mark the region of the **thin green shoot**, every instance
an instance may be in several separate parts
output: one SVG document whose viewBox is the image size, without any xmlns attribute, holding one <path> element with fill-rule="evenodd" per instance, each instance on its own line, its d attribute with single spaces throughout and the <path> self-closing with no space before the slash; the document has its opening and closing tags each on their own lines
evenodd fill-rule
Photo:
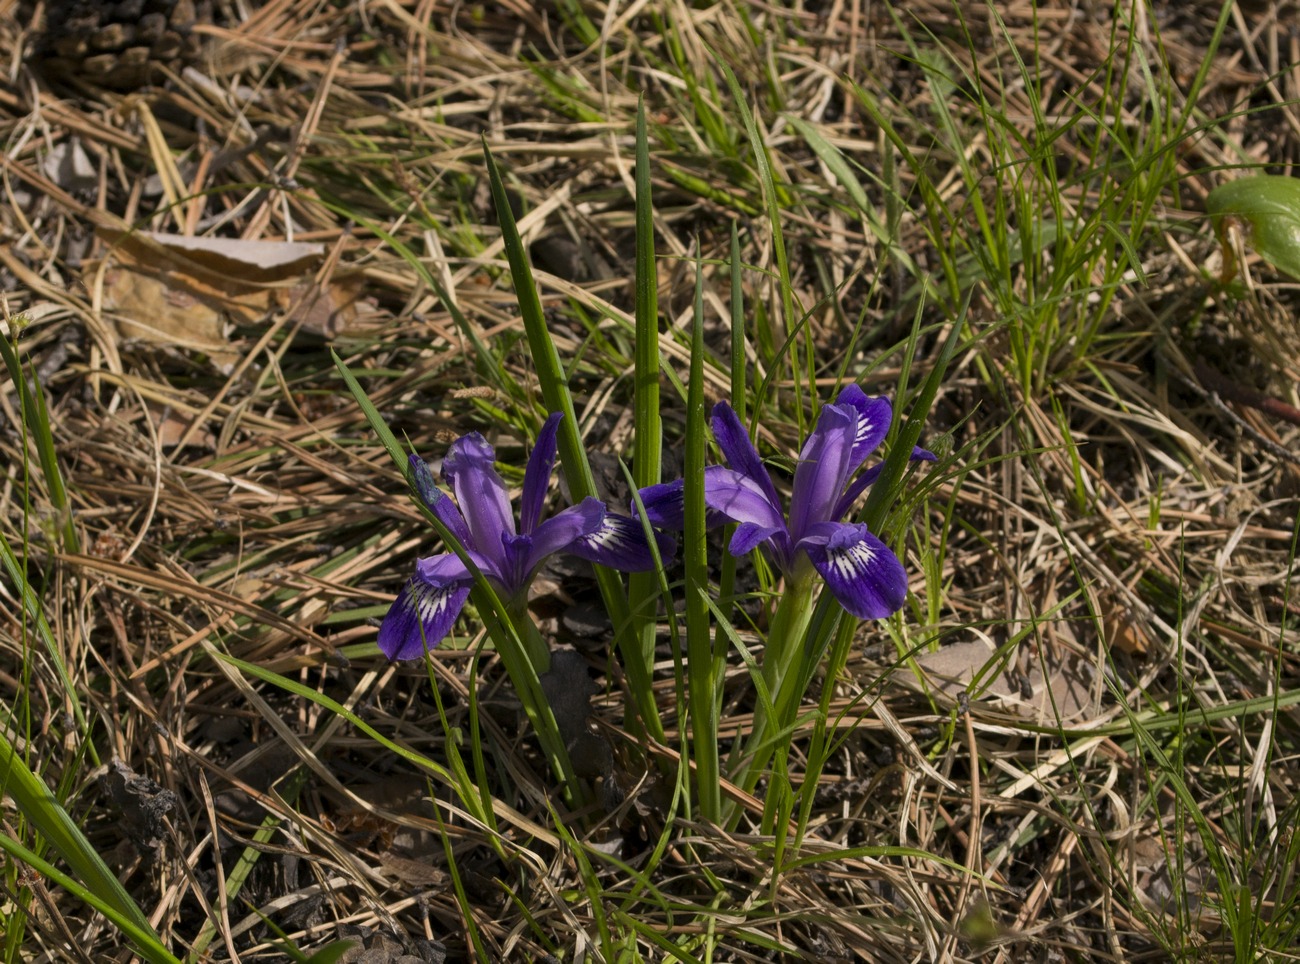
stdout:
<svg viewBox="0 0 1300 964">
<path fill-rule="evenodd" d="M 564 413 L 558 434 L 558 452 L 574 502 L 589 497 L 599 497 L 580 434 L 578 421 L 560 357 L 549 331 L 523 242 L 519 234 L 500 173 L 485 140 L 484 155 L 520 314 L 526 333 L 529 349 L 547 411 Z M 640 649 L 641 640 L 633 634 L 627 595 L 619 574 L 602 566 L 595 566 L 596 578 L 608 613 L 618 632 L 617 638 L 633 696 L 642 700 L 635 708 L 638 719 L 652 738 L 663 739 L 663 730 L 654 701 L 646 697 L 652 693 L 652 683 Z"/>
<path fill-rule="evenodd" d="M 722 818 L 720 774 L 717 737 L 721 678 L 717 676 L 708 613 L 711 590 L 709 578 L 704 480 L 706 423 L 703 388 L 704 336 L 703 265 L 697 261 L 690 369 L 686 418 L 686 447 L 683 471 L 685 510 L 685 521 L 681 549 L 685 570 L 684 584 L 687 662 L 689 678 L 688 693 L 692 738 L 691 745 L 699 806 L 702 817 L 717 824 Z"/>
</svg>

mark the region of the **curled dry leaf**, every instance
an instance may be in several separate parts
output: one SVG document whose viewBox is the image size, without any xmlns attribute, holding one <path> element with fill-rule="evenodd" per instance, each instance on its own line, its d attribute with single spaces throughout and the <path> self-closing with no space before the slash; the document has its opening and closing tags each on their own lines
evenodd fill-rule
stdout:
<svg viewBox="0 0 1300 964">
<path fill-rule="evenodd" d="M 1041 666 L 1034 659 L 1022 680 L 1012 681 L 1004 671 L 991 670 L 995 675 L 990 679 L 987 673 L 980 678 L 988 684 L 982 687 L 982 695 L 997 702 L 1006 708 L 1037 723 L 1077 723 L 1097 715 L 1098 705 L 1088 680 L 1080 669 L 1069 663 L 1049 665 L 1046 680 Z M 953 697 L 967 690 L 970 683 L 996 655 L 991 643 L 982 638 L 948 645 L 935 652 L 919 655 L 916 661 L 925 672 L 930 684 Z"/>
<path fill-rule="evenodd" d="M 145 263 L 119 256 L 111 260 L 104 270 L 104 307 L 114 312 L 118 336 L 124 339 L 135 339 L 206 353 L 219 368 L 227 371 L 238 357 L 228 341 L 221 311 L 211 300 L 200 297 L 179 277 L 167 277 L 172 273 L 146 267 Z M 92 262 L 87 264 L 87 283 L 93 286 L 95 273 L 100 270 L 100 264 Z"/>
<path fill-rule="evenodd" d="M 194 237 L 150 232 L 126 232 L 104 229 L 99 233 L 111 245 L 104 261 L 87 264 L 87 282 L 93 285 L 100 270 L 104 277 L 104 306 L 116 314 L 120 336 L 207 352 L 219 366 L 230 365 L 237 356 L 226 335 L 226 320 L 248 325 L 260 324 L 273 312 L 283 312 L 307 330 L 331 339 L 355 317 L 355 306 L 362 280 L 358 272 L 336 273 L 323 285 L 315 279 L 327 256 L 324 244 Z"/>
</svg>

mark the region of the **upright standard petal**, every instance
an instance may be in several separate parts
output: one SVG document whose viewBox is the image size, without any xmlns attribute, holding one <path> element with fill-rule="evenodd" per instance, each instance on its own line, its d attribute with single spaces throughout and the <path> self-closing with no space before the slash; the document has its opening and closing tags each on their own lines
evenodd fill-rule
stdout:
<svg viewBox="0 0 1300 964">
<path fill-rule="evenodd" d="M 564 413 L 557 412 L 550 415 L 540 431 L 526 466 L 521 499 L 520 520 L 520 533 L 531 534 L 540 520 L 556 456 L 558 428 Z"/>
<path fill-rule="evenodd" d="M 470 590 L 468 583 L 458 582 L 435 586 L 417 576 L 409 580 L 387 613 L 381 625 L 378 636 L 379 649 L 391 660 L 410 660 L 422 657 L 426 649 L 435 648 L 450 631 L 462 609 Z"/>
<path fill-rule="evenodd" d="M 443 524 L 463 544 L 470 540 L 469 531 L 462 516 L 450 498 L 437 487 L 427 461 L 415 454 L 411 454 L 408 459 L 413 479 L 417 491 L 426 505 Z"/>
<path fill-rule="evenodd" d="M 868 456 L 885 440 L 892 422 L 892 405 L 887 397 L 868 397 L 857 384 L 851 384 L 843 389 L 836 401 L 836 406 L 851 406 L 857 413 L 857 424 L 851 457 L 851 472 L 863 463 Z"/>
<path fill-rule="evenodd" d="M 710 466 L 705 469 L 704 478 L 705 501 L 708 508 L 720 514 L 730 521 L 741 523 L 750 522 L 764 527 L 785 529 L 785 522 L 779 502 L 770 498 L 764 488 L 759 482 L 743 472 L 719 466 Z"/>
<path fill-rule="evenodd" d="M 600 565 L 626 572 L 649 571 L 655 569 L 655 561 L 639 520 L 607 512 L 597 531 L 583 536 L 570 545 L 567 551 L 574 555 Z M 663 533 L 654 533 L 660 559 L 666 563 L 673 556 L 676 546 L 675 541 Z"/>
<path fill-rule="evenodd" d="M 885 618 L 901 609 L 906 599 L 907 579 L 905 570 L 893 551 L 861 524 L 822 523 L 812 527 L 810 533 L 797 545 L 806 551 L 815 568 L 823 577 L 827 586 L 846 611 L 860 618 Z"/>
<path fill-rule="evenodd" d="M 809 533 L 812 525 L 834 520 L 833 513 L 846 486 L 853 467 L 851 462 L 858 419 L 857 410 L 851 406 L 826 405 L 822 409 L 815 427 L 806 440 L 795 471 L 788 528 L 792 539 L 797 541 Z"/>
<path fill-rule="evenodd" d="M 732 469 L 745 475 L 755 482 L 772 505 L 779 506 L 780 501 L 769 473 L 744 426 L 730 405 L 720 401 L 713 409 L 711 423 L 716 443 Z"/>
<path fill-rule="evenodd" d="M 505 484 L 494 467 L 494 449 L 479 433 L 471 433 L 458 439 L 450 446 L 443 468 L 444 476 L 451 485 L 475 547 L 504 571 L 506 563 L 502 535 L 514 535 L 516 531 Z"/>
</svg>

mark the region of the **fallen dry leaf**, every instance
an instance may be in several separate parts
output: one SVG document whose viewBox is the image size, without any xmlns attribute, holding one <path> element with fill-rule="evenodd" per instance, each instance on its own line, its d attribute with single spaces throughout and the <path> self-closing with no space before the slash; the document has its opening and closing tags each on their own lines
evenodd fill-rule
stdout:
<svg viewBox="0 0 1300 964">
<path fill-rule="evenodd" d="M 387 876 L 411 887 L 443 889 L 449 878 L 447 874 L 434 866 L 434 858 L 414 859 L 389 850 L 380 854 L 378 869 Z"/>
<path fill-rule="evenodd" d="M 1106 639 L 1111 647 L 1133 657 L 1145 657 L 1151 649 L 1151 641 L 1145 629 L 1133 616 L 1131 609 L 1118 599 L 1110 598 L 1102 614 L 1102 621 Z"/>
<path fill-rule="evenodd" d="M 170 406 L 160 405 L 152 402 L 147 404 L 149 414 L 154 423 L 159 445 L 164 449 L 173 448 L 185 436 L 191 426 L 191 419 L 179 414 Z M 192 434 L 186 445 L 204 448 L 211 450 L 216 448 L 217 442 L 216 434 L 209 428 L 205 427 L 201 430 Z"/>
<path fill-rule="evenodd" d="M 997 672 L 993 678 L 983 677 L 982 697 L 995 701 L 1010 710 L 1037 723 L 1076 722 L 1095 716 L 1099 705 L 1082 670 L 1069 663 L 1049 666 L 1047 680 L 1038 661 L 1033 659 L 1020 685 L 1014 685 L 1005 671 Z M 928 680 L 936 689 L 954 697 L 967 690 L 970 683 L 994 657 L 995 649 L 990 641 L 979 638 L 945 646 L 935 652 L 922 654 L 915 659 L 925 672 Z"/>
<path fill-rule="evenodd" d="M 198 297 L 180 283 L 173 284 L 135 264 L 109 268 L 104 272 L 104 307 L 114 312 L 119 336 L 208 353 L 218 367 L 226 370 L 238 357 L 229 344 L 220 310 L 209 301 Z M 89 264 L 88 273 L 98 270 L 99 265 Z"/>
<path fill-rule="evenodd" d="M 250 325 L 261 324 L 272 312 L 283 312 L 307 330 L 331 339 L 356 315 L 354 307 L 362 286 L 359 272 L 337 273 L 324 286 L 315 279 L 327 256 L 324 244 L 280 241 L 251 241 L 101 229 L 100 236 L 111 244 L 104 261 L 87 263 L 87 280 L 92 284 L 101 270 L 104 278 L 104 307 L 116 313 L 119 334 L 156 343 L 174 345 L 208 353 L 221 367 L 232 363 L 236 355 L 227 337 L 226 320 Z"/>
</svg>

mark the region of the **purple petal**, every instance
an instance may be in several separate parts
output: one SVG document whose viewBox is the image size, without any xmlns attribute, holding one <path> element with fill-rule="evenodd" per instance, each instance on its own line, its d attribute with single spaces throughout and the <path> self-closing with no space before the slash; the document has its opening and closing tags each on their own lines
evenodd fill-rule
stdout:
<svg viewBox="0 0 1300 964">
<path fill-rule="evenodd" d="M 655 568 L 654 557 L 650 551 L 640 520 L 607 512 L 598 531 L 581 537 L 567 548 L 570 553 L 592 562 L 625 572 L 651 571 Z M 662 533 L 654 533 L 660 559 L 666 563 L 675 552 L 676 544 L 672 538 Z"/>
<path fill-rule="evenodd" d="M 504 571 L 505 561 L 502 535 L 514 535 L 516 531 L 505 485 L 494 467 L 494 449 L 479 433 L 471 433 L 453 442 L 443 465 L 444 476 L 450 483 L 470 533 L 474 548 L 491 559 Z"/>
<path fill-rule="evenodd" d="M 857 413 L 858 418 L 851 459 L 851 471 L 861 465 L 865 460 L 884 440 L 892 423 L 892 405 L 887 397 L 868 397 L 856 383 L 843 388 L 835 404 L 840 407 L 851 406 Z"/>
<path fill-rule="evenodd" d="M 731 555 L 738 557 L 745 555 L 759 545 L 785 533 L 784 527 L 766 527 L 750 522 L 739 524 L 728 547 Z"/>
<path fill-rule="evenodd" d="M 907 575 L 901 563 L 894 553 L 862 524 L 823 523 L 813 527 L 813 531 L 797 545 L 806 551 L 815 568 L 824 578 L 829 589 L 845 609 L 854 616 L 871 619 L 887 617 L 902 608 L 907 595 Z"/>
<path fill-rule="evenodd" d="M 731 521 L 740 523 L 751 522 L 765 527 L 784 530 L 785 522 L 778 502 L 773 501 L 759 482 L 743 472 L 720 466 L 710 466 L 705 469 L 704 483 L 706 506 Z M 767 488 L 771 487 L 769 479 Z"/>
<path fill-rule="evenodd" d="M 526 557 L 522 557 L 521 581 L 526 581 L 529 574 L 548 556 L 557 552 L 569 550 L 581 539 L 599 532 L 606 513 L 605 505 L 597 499 L 589 497 L 577 505 L 566 508 L 540 524 L 532 534 Z M 520 586 L 510 587 L 517 590 Z"/>
<path fill-rule="evenodd" d="M 539 433 L 526 467 L 521 502 L 520 533 L 531 534 L 536 527 L 543 507 L 556 455 L 558 427 L 564 414 L 557 412 L 549 416 Z"/>
<path fill-rule="evenodd" d="M 470 590 L 469 584 L 462 582 L 437 586 L 429 584 L 417 576 L 408 581 L 387 613 L 379 629 L 378 646 L 390 660 L 408 660 L 421 658 L 426 650 L 436 647 L 450 631 L 462 609 Z"/>
<path fill-rule="evenodd" d="M 876 481 L 883 469 L 884 463 L 882 462 L 860 474 L 846 490 L 837 505 L 832 518 L 838 520 L 843 519 L 863 492 Z M 933 453 L 919 447 L 914 447 L 909 461 L 937 461 L 937 457 Z"/>
<path fill-rule="evenodd" d="M 462 517 L 452 501 L 437 486 L 427 462 L 418 455 L 412 454 L 409 459 L 413 482 L 422 500 L 430 510 L 462 544 L 470 540 L 469 531 Z"/>
<path fill-rule="evenodd" d="M 734 410 L 725 402 L 718 402 L 714 408 L 711 422 L 715 440 L 731 468 L 747 476 L 755 482 L 772 505 L 779 506 L 780 502 L 769 472 Z"/>
<path fill-rule="evenodd" d="M 882 462 L 861 473 L 845 491 L 836 506 L 832 518 L 836 520 L 843 519 L 863 492 L 876 481 L 883 469 L 884 463 Z"/>
<path fill-rule="evenodd" d="M 811 531 L 813 525 L 835 520 L 834 513 L 854 465 L 852 460 L 858 413 L 853 406 L 826 405 L 822 408 L 817 424 L 805 442 L 795 472 L 788 529 L 796 543 Z"/>
<path fill-rule="evenodd" d="M 430 585 L 440 587 L 456 583 L 473 581 L 473 575 L 454 553 L 447 553 L 419 559 L 416 564 L 416 575 Z M 466 550 L 474 564 L 486 574 L 495 575 L 490 562 L 472 550 Z"/>
<path fill-rule="evenodd" d="M 672 482 L 656 484 L 640 489 L 638 493 L 648 519 L 654 526 L 675 530 L 684 529 L 684 480 L 678 479 Z M 632 504 L 632 513 L 637 514 L 635 503 Z"/>
<path fill-rule="evenodd" d="M 638 490 L 648 520 L 654 527 L 673 530 L 684 530 L 684 480 L 678 479 L 672 482 L 653 485 Z M 732 521 L 727 515 L 708 504 L 708 489 L 710 474 L 714 469 L 725 471 L 722 467 L 712 466 L 705 469 L 706 489 L 706 528 L 715 528 Z M 630 504 L 631 515 L 640 518 L 635 502 Z"/>
</svg>

